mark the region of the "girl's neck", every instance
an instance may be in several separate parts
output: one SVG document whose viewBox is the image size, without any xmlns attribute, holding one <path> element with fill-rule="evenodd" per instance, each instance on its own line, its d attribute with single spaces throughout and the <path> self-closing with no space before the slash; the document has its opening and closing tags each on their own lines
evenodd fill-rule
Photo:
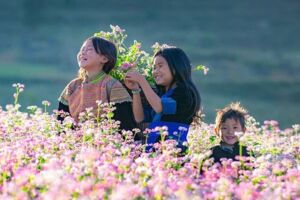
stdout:
<svg viewBox="0 0 300 200">
<path fill-rule="evenodd" d="M 165 87 L 165 92 L 167 92 L 167 91 L 176 87 L 176 83 L 174 83 L 170 85 Z"/>
<path fill-rule="evenodd" d="M 91 71 L 89 70 L 90 71 L 86 71 L 87 76 L 87 80 L 90 81 L 94 79 L 96 79 L 94 78 L 98 76 L 96 75 L 100 75 L 98 74 L 103 73 L 102 69 L 98 70 Z"/>
</svg>

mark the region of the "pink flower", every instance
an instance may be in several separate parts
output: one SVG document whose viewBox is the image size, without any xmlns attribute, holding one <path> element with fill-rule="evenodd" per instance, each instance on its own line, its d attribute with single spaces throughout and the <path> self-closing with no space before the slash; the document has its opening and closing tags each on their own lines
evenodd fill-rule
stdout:
<svg viewBox="0 0 300 200">
<path fill-rule="evenodd" d="M 42 105 L 46 106 L 50 106 L 51 104 L 49 101 L 45 100 L 43 102 L 42 100 Z"/>
<path fill-rule="evenodd" d="M 110 25 L 110 28 L 114 31 L 118 33 L 122 33 L 126 30 L 125 29 L 121 29 L 117 24 L 116 26 Z"/>
<path fill-rule="evenodd" d="M 242 199 L 255 200 L 260 198 L 260 194 L 259 193 L 254 186 L 250 183 L 245 183 L 243 182 L 239 184 L 235 190 L 235 193 L 238 199 Z"/>
<path fill-rule="evenodd" d="M 120 67 L 122 71 L 127 71 L 136 67 L 136 63 L 130 63 L 124 62 Z"/>
<path fill-rule="evenodd" d="M 139 185 L 135 185 L 128 183 L 118 184 L 117 186 L 113 192 L 109 199 L 116 200 L 130 199 L 134 199 L 137 198 L 143 194 L 143 189 Z"/>
</svg>

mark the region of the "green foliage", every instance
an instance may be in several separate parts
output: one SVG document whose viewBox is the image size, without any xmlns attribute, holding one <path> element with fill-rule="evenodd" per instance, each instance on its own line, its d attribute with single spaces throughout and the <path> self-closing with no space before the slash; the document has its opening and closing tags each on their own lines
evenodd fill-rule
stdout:
<svg viewBox="0 0 300 200">
<path fill-rule="evenodd" d="M 118 54 L 115 68 L 110 72 L 111 76 L 118 80 L 123 81 L 125 77 L 127 72 L 131 70 L 136 70 L 143 75 L 150 84 L 150 85 L 154 85 L 154 79 L 152 75 L 152 70 L 153 56 L 159 49 L 169 45 L 162 44 L 162 45 L 156 42 L 152 47 L 153 52 L 150 54 L 142 50 L 141 51 L 142 43 L 135 40 L 128 48 L 124 43 L 126 38 L 125 30 L 120 28 L 119 26 L 115 26 L 111 25 L 110 27 L 112 30 L 111 32 L 107 32 L 101 31 L 93 34 L 95 36 L 104 38 L 114 43 L 118 50 Z M 193 70 L 203 70 L 205 75 L 209 69 L 203 65 L 199 65 Z"/>
<path fill-rule="evenodd" d="M 101 37 L 113 42 L 116 46 L 118 50 L 117 62 L 115 68 L 109 74 L 118 80 L 123 81 L 127 72 L 134 69 L 144 75 L 149 83 L 153 85 L 154 84 L 154 80 L 152 76 L 152 72 L 151 68 L 153 56 L 146 52 L 141 50 L 141 43 L 135 40 L 128 48 L 124 43 L 127 36 L 124 29 L 122 29 L 118 26 L 111 26 L 112 32 L 103 32 L 103 31 L 95 33 L 94 36 Z"/>
<path fill-rule="evenodd" d="M 38 158 L 37 170 L 42 170 L 43 165 L 46 163 L 46 159 L 44 157 L 40 156 Z"/>
</svg>

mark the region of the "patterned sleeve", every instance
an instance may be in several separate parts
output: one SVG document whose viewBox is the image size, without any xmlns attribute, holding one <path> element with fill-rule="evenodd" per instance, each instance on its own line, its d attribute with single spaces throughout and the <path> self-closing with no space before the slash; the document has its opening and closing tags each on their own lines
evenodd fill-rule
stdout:
<svg viewBox="0 0 300 200">
<path fill-rule="evenodd" d="M 65 105 L 68 105 L 68 99 L 67 101 L 68 97 L 68 86 L 70 85 L 67 85 L 64 89 L 60 95 L 58 99 L 58 101 Z"/>
<path fill-rule="evenodd" d="M 125 87 L 118 81 L 114 81 L 114 82 L 108 95 L 109 95 L 109 98 L 110 102 L 120 103 L 125 102 L 132 102 L 132 99 Z"/>
<path fill-rule="evenodd" d="M 79 79 L 75 79 L 71 81 L 64 89 L 60 95 L 58 99 L 58 101 L 62 103 L 63 104 L 68 106 L 68 97 L 73 93 L 75 89 L 81 82 Z"/>
</svg>

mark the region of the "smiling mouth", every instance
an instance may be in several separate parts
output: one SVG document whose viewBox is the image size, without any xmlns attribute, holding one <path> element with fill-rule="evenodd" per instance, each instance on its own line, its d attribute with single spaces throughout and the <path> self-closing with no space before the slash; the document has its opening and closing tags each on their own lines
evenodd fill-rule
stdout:
<svg viewBox="0 0 300 200">
<path fill-rule="evenodd" d="M 87 61 L 87 58 L 81 57 L 80 56 L 79 61 Z"/>
<path fill-rule="evenodd" d="M 227 136 L 226 138 L 230 140 L 237 138 L 234 136 Z"/>
<path fill-rule="evenodd" d="M 161 79 L 161 76 L 156 76 L 154 77 L 156 80 Z"/>
</svg>

